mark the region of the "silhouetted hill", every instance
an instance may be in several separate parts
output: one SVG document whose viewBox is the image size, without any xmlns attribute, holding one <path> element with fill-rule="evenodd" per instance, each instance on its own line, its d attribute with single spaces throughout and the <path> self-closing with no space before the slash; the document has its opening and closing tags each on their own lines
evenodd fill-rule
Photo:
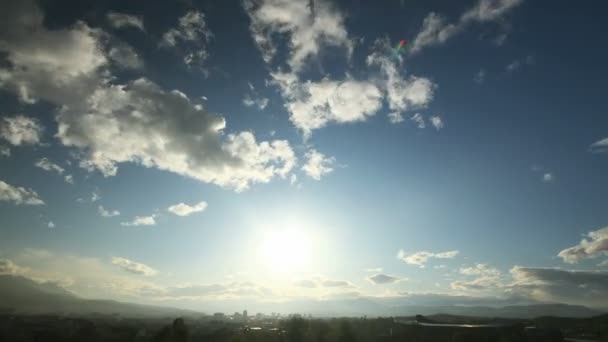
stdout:
<svg viewBox="0 0 608 342">
<path fill-rule="evenodd" d="M 0 275 L 0 312 L 8 312 L 18 314 L 51 314 L 74 315 L 113 314 L 129 317 L 160 317 L 191 316 L 197 312 L 170 308 L 126 303 L 108 300 L 91 300 L 81 298 L 53 283 L 40 283 L 24 277 L 7 275 Z"/>
</svg>

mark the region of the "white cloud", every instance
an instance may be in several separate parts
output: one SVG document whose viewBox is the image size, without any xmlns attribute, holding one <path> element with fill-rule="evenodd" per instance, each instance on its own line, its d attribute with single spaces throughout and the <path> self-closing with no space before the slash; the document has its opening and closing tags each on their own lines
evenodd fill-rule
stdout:
<svg viewBox="0 0 608 342">
<path fill-rule="evenodd" d="M 136 216 L 132 221 L 128 222 L 121 222 L 122 227 L 123 226 L 146 226 L 155 225 L 156 223 L 155 219 L 157 215 L 151 215 L 149 216 Z"/>
<path fill-rule="evenodd" d="M 172 28 L 163 34 L 161 46 L 166 47 L 175 47 L 182 46 L 185 52 L 184 63 L 190 66 L 194 64 L 202 65 L 208 57 L 207 44 L 213 35 L 208 28 L 205 20 L 205 16 L 202 12 L 196 11 L 190 11 L 178 19 L 178 27 Z"/>
<path fill-rule="evenodd" d="M 49 221 L 47 225 L 48 228 L 55 228 L 55 226 L 54 222 L 50 221 Z"/>
<path fill-rule="evenodd" d="M 382 284 L 389 284 L 399 282 L 404 280 L 406 280 L 400 277 L 382 274 L 375 274 L 366 278 L 367 280 L 373 284 L 377 285 Z"/>
<path fill-rule="evenodd" d="M 438 130 L 442 129 L 445 125 L 445 124 L 443 120 L 440 116 L 436 115 L 432 116 L 429 119 L 431 123 L 436 130 Z"/>
<path fill-rule="evenodd" d="M 397 253 L 397 258 L 403 262 L 408 264 L 420 266 L 422 269 L 428 261 L 433 258 L 440 259 L 451 259 L 455 257 L 460 253 L 456 250 L 436 253 L 425 251 L 421 251 L 409 254 L 405 253 L 402 249 Z"/>
<path fill-rule="evenodd" d="M 142 78 L 125 84 L 115 84 L 116 80 L 108 71 L 109 62 L 102 48 L 103 31 L 91 29 L 85 23 L 77 23 L 68 29 L 49 30 L 43 25 L 44 15 L 34 1 L 26 0 L 8 5 L 1 14 L 0 27 L 0 50 L 6 54 L 10 67 L 0 68 L 0 88 L 13 90 L 24 103 L 42 99 L 60 107 L 55 118 L 59 127 L 56 136 L 63 145 L 80 150 L 80 165 L 90 170 L 99 170 L 106 176 L 116 175 L 118 164 L 129 162 L 156 168 L 239 191 L 246 190 L 252 183 L 266 183 L 276 176 L 287 177 L 296 162 L 295 154 L 286 140 L 258 141 L 251 132 L 223 133 L 226 125 L 223 117 L 210 113 L 178 90 L 167 91 L 150 81 Z M 169 34 L 177 43 L 208 35 L 199 30 L 201 15 L 195 13 L 183 17 L 176 34 Z"/>
<path fill-rule="evenodd" d="M 475 22 L 483 23 L 484 22 L 495 21 L 524 1 L 522 0 L 479 0 L 476 5 L 464 12 L 456 23 L 449 25 L 443 17 L 435 13 L 430 13 L 423 21 L 422 28 L 415 38 L 410 49 L 410 53 L 417 53 L 426 47 L 444 43 L 450 38 L 463 31 L 471 24 Z"/>
<path fill-rule="evenodd" d="M 604 138 L 592 144 L 590 147 L 591 152 L 596 153 L 608 152 L 608 138 Z"/>
<path fill-rule="evenodd" d="M 331 173 L 333 170 L 333 165 L 336 160 L 332 157 L 327 157 L 323 154 L 319 152 L 314 149 L 310 149 L 306 154 L 306 163 L 302 167 L 302 169 L 307 175 L 316 180 L 320 180 L 322 176 Z"/>
<path fill-rule="evenodd" d="M 608 256 L 608 226 L 595 231 L 589 232 L 586 236 L 588 237 L 582 239 L 579 244 L 565 249 L 559 252 L 558 256 L 563 259 L 564 262 L 571 264 L 575 264 L 583 260 L 604 256 Z"/>
<path fill-rule="evenodd" d="M 168 211 L 176 215 L 181 216 L 188 216 L 195 213 L 204 211 L 208 205 L 206 201 L 202 201 L 192 206 L 191 206 L 182 202 L 171 206 L 167 208 Z"/>
<path fill-rule="evenodd" d="M 44 14 L 34 0 L 25 0 L 8 4 L 3 9 L 0 20 L 0 50 L 4 51 L 10 66 L 0 68 L 0 87 L 11 90 L 18 95 L 21 102 L 32 103 L 41 98 L 46 99 L 63 104 L 67 101 L 86 98 L 98 83 L 96 71 L 108 62 L 103 53 L 101 39 L 102 31 L 92 29 L 82 22 L 78 22 L 70 28 L 58 30 L 48 30 L 44 24 Z"/>
<path fill-rule="evenodd" d="M 72 175 L 68 174 L 69 175 L 64 176 L 64 180 L 65 182 L 70 184 L 74 184 L 74 180 Z"/>
<path fill-rule="evenodd" d="M 424 117 L 419 113 L 415 113 L 410 119 L 416 124 L 418 128 L 422 129 L 426 128 L 426 123 Z"/>
<path fill-rule="evenodd" d="M 321 0 L 312 1 L 270 0 L 255 1 L 245 0 L 244 6 L 251 19 L 250 29 L 255 42 L 262 54 L 265 61 L 270 63 L 277 51 L 275 38 L 289 36 L 289 57 L 288 64 L 293 72 L 299 72 L 308 60 L 316 57 L 323 46 L 335 46 L 345 48 L 349 56 L 352 51 L 353 45 L 344 26 L 344 16 L 335 9 L 329 1 Z"/>
<path fill-rule="evenodd" d="M 40 144 L 40 138 L 43 128 L 35 119 L 20 115 L 13 117 L 4 117 L 0 122 L 0 136 L 11 144 L 16 146 L 28 144 Z M 0 78 L 0 87 L 2 84 Z"/>
<path fill-rule="evenodd" d="M 105 209 L 102 205 L 99 205 L 98 208 L 98 212 L 100 216 L 105 217 L 110 217 L 119 216 L 120 214 L 121 213 L 117 210 L 109 210 Z"/>
<path fill-rule="evenodd" d="M 58 165 L 50 161 L 48 158 L 45 157 L 40 159 L 35 163 L 35 166 L 49 172 L 54 172 L 60 175 L 64 173 L 65 169 Z"/>
<path fill-rule="evenodd" d="M 81 164 L 89 170 L 97 169 L 107 176 L 116 175 L 117 163 L 132 162 L 169 171 L 202 181 L 236 189 L 238 191 L 247 189 L 251 183 L 270 181 L 276 174 L 284 178 L 295 165 L 295 154 L 285 139 L 258 143 L 251 132 L 231 133 L 222 140 L 225 118 L 207 112 L 201 105 L 192 104 L 186 95 L 178 91 L 165 92 L 155 84 L 145 79 L 138 79 L 127 86 L 112 86 L 108 88 L 100 88 L 91 95 L 88 101 L 75 108 L 64 108 L 58 116 L 59 130 L 57 135 L 65 146 L 78 147 L 89 152 Z"/>
<path fill-rule="evenodd" d="M 391 111 L 401 113 L 413 109 L 424 108 L 432 101 L 435 90 L 437 86 L 429 79 L 412 75 L 408 77 L 402 76 L 401 67 L 402 59 L 396 60 L 385 52 L 390 49 L 390 42 L 386 39 L 380 39 L 375 42 L 373 51 L 367 58 L 366 64 L 379 66 L 384 78 L 382 81 L 382 87 L 385 92 Z M 394 118 L 397 115 L 392 114 Z"/>
<path fill-rule="evenodd" d="M 142 263 L 139 263 L 125 258 L 119 257 L 112 257 L 112 264 L 116 265 L 120 267 L 124 270 L 128 272 L 140 275 L 149 276 L 153 276 L 158 274 L 158 271 Z"/>
<path fill-rule="evenodd" d="M 5 182 L 0 180 L 0 201 L 5 201 L 12 202 L 18 205 L 24 204 L 29 205 L 44 205 L 45 203 L 41 200 L 36 192 L 31 189 L 26 189 L 22 187 L 13 186 Z"/>
<path fill-rule="evenodd" d="M 292 74 L 279 73 L 271 73 L 275 84 L 279 85 L 283 96 L 286 101 L 285 106 L 289 113 L 291 122 L 305 134 L 306 138 L 310 136 L 312 130 L 321 128 L 330 123 L 347 123 L 364 121 L 370 116 L 374 115 L 382 106 L 382 94 L 379 88 L 371 82 L 354 80 L 349 78 L 343 81 L 336 81 L 325 78 L 318 82 L 299 82 L 296 76 Z"/>
<path fill-rule="evenodd" d="M 107 19 L 112 27 L 118 29 L 131 27 L 136 28 L 142 31 L 145 31 L 144 27 L 143 18 L 140 16 L 131 15 L 122 13 L 112 12 L 107 13 Z"/>
</svg>

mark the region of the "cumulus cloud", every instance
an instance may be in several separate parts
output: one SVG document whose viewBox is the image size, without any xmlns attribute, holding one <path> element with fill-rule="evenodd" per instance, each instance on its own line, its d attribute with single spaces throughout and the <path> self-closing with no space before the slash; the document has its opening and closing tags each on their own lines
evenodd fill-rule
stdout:
<svg viewBox="0 0 608 342">
<path fill-rule="evenodd" d="M 372 82 L 355 80 L 350 78 L 342 81 L 337 81 L 325 78 L 317 82 L 300 82 L 296 75 L 277 72 L 271 73 L 273 83 L 278 85 L 286 102 L 285 106 L 289 113 L 291 122 L 305 134 L 306 138 L 310 136 L 312 131 L 323 127 L 331 123 L 347 123 L 364 121 L 369 117 L 375 114 L 382 106 L 382 94 L 379 88 Z"/>
<path fill-rule="evenodd" d="M 402 250 L 400 250 L 397 255 L 398 259 L 407 264 L 416 265 L 423 268 L 427 262 L 431 259 L 451 259 L 455 257 L 460 253 L 456 250 L 436 253 L 425 251 L 421 251 L 409 254 Z"/>
<path fill-rule="evenodd" d="M 19 205 L 23 204 L 28 205 L 44 205 L 45 203 L 41 200 L 36 192 L 31 189 L 27 189 L 22 187 L 14 186 L 0 180 L 0 201 L 12 202 L 15 204 Z"/>
<path fill-rule="evenodd" d="M 125 222 L 121 222 L 122 227 L 123 226 L 146 226 L 155 225 L 156 223 L 156 215 L 152 215 L 148 216 L 137 216 L 131 221 Z"/>
<path fill-rule="evenodd" d="M 176 215 L 181 216 L 188 216 L 195 213 L 204 211 L 208 205 L 206 201 L 202 201 L 191 206 L 182 202 L 171 206 L 167 208 L 168 211 Z"/>
<path fill-rule="evenodd" d="M 64 145 L 78 147 L 89 151 L 88 156 L 82 163 L 86 168 L 99 170 L 106 176 L 116 175 L 118 162 L 136 162 L 148 167 L 154 167 L 222 186 L 233 188 L 238 191 L 247 189 L 252 182 L 269 182 L 275 175 L 286 176 L 295 164 L 295 155 L 288 142 L 283 140 L 257 143 L 253 133 L 245 132 L 227 135 L 222 142 L 222 131 L 225 126 L 224 118 L 207 112 L 201 105 L 192 104 L 186 95 L 178 91 L 165 92 L 155 84 L 145 79 L 139 79 L 126 86 L 114 86 L 98 89 L 87 102 L 77 108 L 63 109 L 58 116 L 59 128 L 58 136 Z"/>
<path fill-rule="evenodd" d="M 162 35 L 161 47 L 179 47 L 184 50 L 185 54 L 183 60 L 186 65 L 191 65 L 196 64 L 201 65 L 208 57 L 207 44 L 213 35 L 208 28 L 205 20 L 205 16 L 202 12 L 196 11 L 189 11 L 183 16 L 179 18 L 177 27 L 170 29 Z"/>
<path fill-rule="evenodd" d="M 332 3 L 326 0 L 306 1 L 276 0 L 265 0 L 259 1 L 245 0 L 244 6 L 251 20 L 250 29 L 255 43 L 261 52 L 264 59 L 267 63 L 271 62 L 277 51 L 277 37 L 289 36 L 289 55 L 288 64 L 293 72 L 299 72 L 307 61 L 317 56 L 323 46 L 344 47 L 348 54 L 352 53 L 353 45 L 344 26 L 344 16 L 333 7 Z"/>
<path fill-rule="evenodd" d="M 591 152 L 596 153 L 608 152 L 608 138 L 604 138 L 592 144 L 590 147 Z"/>
<path fill-rule="evenodd" d="M 518 5 L 524 0 L 479 0 L 473 7 L 464 12 L 456 23 L 447 23 L 445 18 L 435 13 L 430 13 L 424 20 L 420 31 L 415 38 L 410 49 L 410 53 L 417 53 L 426 47 L 441 44 L 457 34 L 463 31 L 470 25 L 474 23 L 481 23 L 493 21 L 499 19 Z"/>
<path fill-rule="evenodd" d="M 50 221 L 49 221 L 47 225 L 48 228 L 55 228 L 55 226 L 56 226 L 54 222 Z"/>
<path fill-rule="evenodd" d="M 15 146 L 29 144 L 31 145 L 40 143 L 40 137 L 43 129 L 37 120 L 22 115 L 18 115 L 14 117 L 4 117 L 0 122 L 0 137 Z M 0 86 L 2 85 L 1 80 L 1 74 L 0 77 Z"/>
<path fill-rule="evenodd" d="M 109 210 L 105 209 L 102 205 L 99 205 L 98 208 L 98 212 L 100 216 L 105 217 L 110 217 L 119 216 L 120 214 L 121 213 L 117 210 Z"/>
<path fill-rule="evenodd" d="M 575 264 L 583 260 L 595 258 L 603 256 L 608 256 L 608 226 L 594 231 L 590 232 L 577 245 L 567 248 L 559 252 L 558 256 L 563 259 L 564 262 L 571 264 Z"/>
<path fill-rule="evenodd" d="M 377 285 L 382 284 L 389 284 L 398 282 L 404 280 L 404 279 L 399 277 L 383 274 L 375 274 L 366 278 L 367 280 L 373 284 Z"/>
<path fill-rule="evenodd" d="M 557 302 L 561 302 L 598 307 L 604 307 L 608 305 L 608 299 L 605 295 L 608 291 L 608 272 L 604 271 L 595 271 L 567 270 L 555 268 L 536 268 L 516 266 L 511 269 L 512 280 L 511 289 L 516 293 L 521 294 L 540 301 Z"/>
<path fill-rule="evenodd" d="M 124 270 L 131 273 L 140 275 L 149 276 L 153 276 L 158 274 L 158 271 L 142 263 L 139 263 L 125 258 L 119 257 L 112 257 L 112 264 L 116 265 L 120 267 Z"/>
<path fill-rule="evenodd" d="M 332 157 L 327 157 L 323 154 L 319 152 L 314 149 L 310 149 L 306 154 L 306 162 L 303 166 L 302 169 L 307 175 L 316 180 L 320 180 L 323 175 L 333 172 L 333 165 L 336 160 Z"/>
<path fill-rule="evenodd" d="M 106 17 L 108 21 L 113 28 L 119 29 L 132 27 L 140 30 L 145 31 L 144 27 L 143 18 L 140 16 L 131 15 L 123 13 L 113 12 L 109 12 Z"/>
<path fill-rule="evenodd" d="M 541 180 L 545 183 L 552 183 L 555 179 L 555 175 L 554 177 L 553 173 L 547 172 L 543 174 Z"/>
<path fill-rule="evenodd" d="M 534 63 L 534 59 L 533 56 L 528 56 L 520 60 L 516 60 L 510 63 L 505 67 L 506 71 L 511 73 L 516 71 L 525 65 L 530 65 Z"/>
<path fill-rule="evenodd" d="M 276 176 L 286 177 L 295 164 L 295 156 L 287 141 L 281 140 L 258 142 L 250 131 L 224 135 L 225 121 L 223 117 L 210 113 L 178 90 L 166 91 L 147 79 L 142 78 L 123 84 L 112 84 L 116 81 L 107 72 L 109 61 L 101 47 L 102 32 L 89 28 L 85 23 L 78 23 L 69 29 L 49 30 L 43 25 L 44 14 L 34 2 L 27 0 L 9 5 L 1 18 L 0 43 L 0 50 L 6 53 L 11 67 L 0 69 L 0 87 L 12 90 L 25 102 L 43 99 L 60 107 L 56 119 L 58 126 L 57 137 L 62 144 L 82 150 L 81 165 L 89 170 L 99 170 L 106 176 L 116 175 L 118 163 L 131 162 L 172 172 L 239 191 L 247 189 L 252 183 L 268 182 Z M 200 27 L 202 14 L 193 13 L 181 18 L 179 28 L 168 36 L 168 41 L 177 43 L 194 40 L 206 35 Z"/>
</svg>

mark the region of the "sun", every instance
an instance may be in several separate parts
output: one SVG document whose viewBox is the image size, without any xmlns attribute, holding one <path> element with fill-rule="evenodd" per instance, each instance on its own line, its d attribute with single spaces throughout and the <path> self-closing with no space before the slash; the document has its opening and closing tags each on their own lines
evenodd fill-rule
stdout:
<svg viewBox="0 0 608 342">
<path fill-rule="evenodd" d="M 259 247 L 259 253 L 263 263 L 270 271 L 282 273 L 300 271 L 307 267 L 312 262 L 314 242 L 310 235 L 303 230 L 296 228 L 286 228 L 284 229 L 276 229 L 265 232 Z"/>
</svg>

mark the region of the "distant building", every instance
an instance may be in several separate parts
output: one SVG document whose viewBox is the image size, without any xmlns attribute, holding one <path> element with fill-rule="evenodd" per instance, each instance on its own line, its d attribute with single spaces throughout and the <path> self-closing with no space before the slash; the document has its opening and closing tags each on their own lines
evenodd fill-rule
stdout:
<svg viewBox="0 0 608 342">
<path fill-rule="evenodd" d="M 247 310 L 244 310 L 243 313 L 243 318 L 246 322 L 248 318 L 248 314 Z"/>
</svg>

